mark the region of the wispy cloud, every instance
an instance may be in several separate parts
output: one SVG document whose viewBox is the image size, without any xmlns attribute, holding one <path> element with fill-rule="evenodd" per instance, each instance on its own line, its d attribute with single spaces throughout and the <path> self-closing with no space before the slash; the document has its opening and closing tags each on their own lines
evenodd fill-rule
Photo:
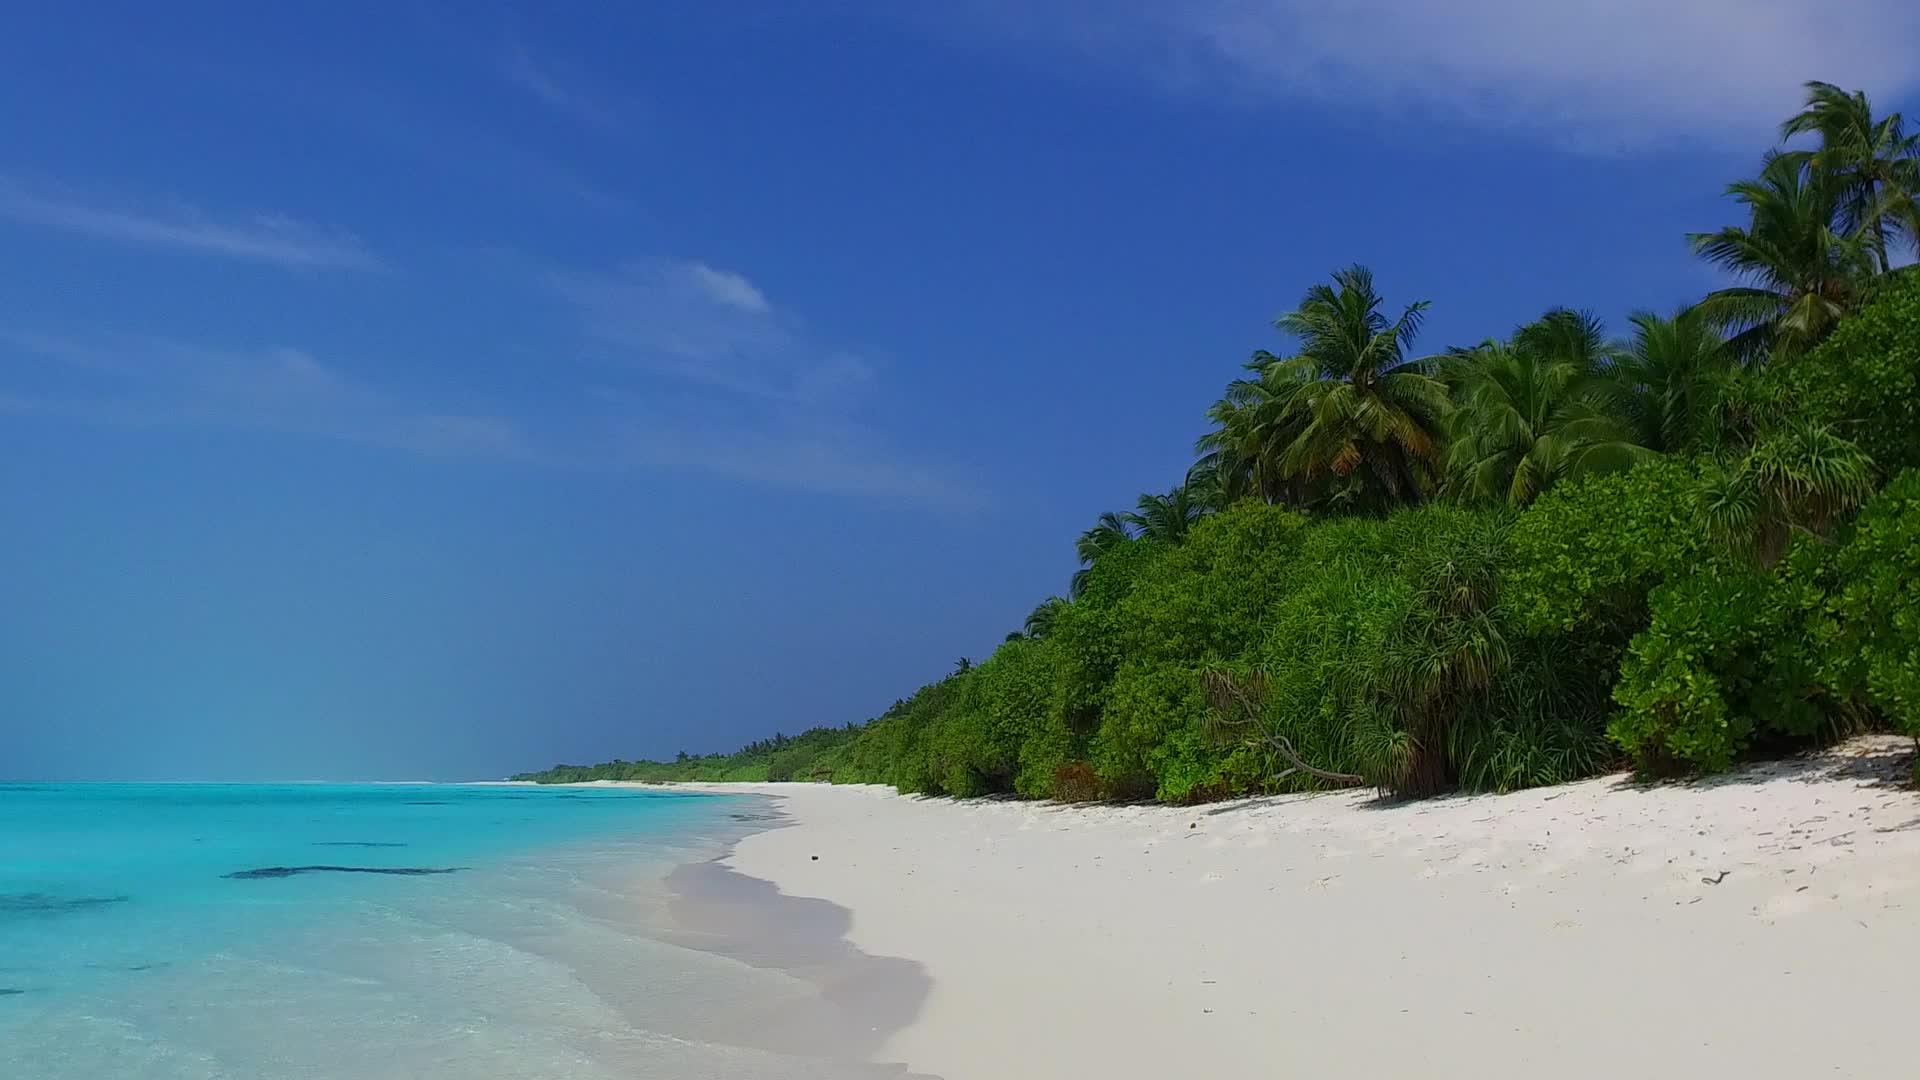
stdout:
<svg viewBox="0 0 1920 1080">
<path fill-rule="evenodd" d="M 1535 0 L 1230 0 L 961 0 L 915 8 L 926 21 L 1008 41 L 1049 43 L 1140 71 L 1185 90 L 1308 100 L 1327 107 L 1439 113 L 1483 127 L 1515 129 L 1578 149 L 1607 151 L 1684 141 L 1744 146 L 1765 138 L 1798 101 L 1800 83 L 1820 77 L 1889 97 L 1920 88 L 1920 68 L 1912 63 L 1914 41 L 1920 40 L 1920 7 L 1904 0 L 1845 0 L 1824 6 L 1792 0 L 1619 0 L 1588 4 Z"/>
<path fill-rule="evenodd" d="M 981 495 L 946 468 L 910 460 L 866 414 L 877 382 L 877 366 L 860 352 L 823 340 L 794 315 L 777 306 L 744 274 L 698 261 L 652 258 L 633 261 L 613 273 L 555 272 L 548 282 L 574 312 L 584 339 L 611 371 L 630 373 L 632 385 L 599 392 L 616 429 L 620 459 L 637 466 L 695 469 L 791 489 L 834 494 L 909 498 L 955 509 L 977 505 Z"/>
<path fill-rule="evenodd" d="M 378 269 L 380 262 L 358 237 L 343 230 L 311 225 L 280 214 L 255 214 L 219 219 L 187 205 L 155 209 L 130 208 L 91 200 L 64 188 L 39 187 L 0 175 L 0 216 L 17 222 L 125 245 L 267 263 L 294 268 Z"/>
<path fill-rule="evenodd" d="M 822 340 L 742 274 L 695 261 L 644 258 L 611 273 L 542 272 L 591 368 L 570 399 L 565 391 L 544 401 L 537 425 L 516 416 L 451 409 L 394 392 L 355 374 L 355 368 L 300 349 L 211 347 L 158 337 L 108 334 L 53 335 L 0 330 L 0 413 L 28 413 L 114 427 L 223 429 L 325 439 L 434 457 L 525 463 L 569 469 L 697 472 L 796 491 L 914 501 L 946 510 L 967 510 L 983 504 L 979 491 L 946 466 L 914 459 L 869 412 L 877 366 L 855 351 Z M 567 348 L 565 331 L 545 346 Z"/>
<path fill-rule="evenodd" d="M 823 408 L 853 404 L 873 375 L 872 366 L 850 350 L 828 346 L 814 339 L 797 318 L 774 307 L 761 290 L 743 275 L 696 261 L 652 258 L 633 260 L 614 273 L 555 272 L 549 282 L 576 311 L 584 334 L 608 357 L 623 364 L 720 391 Z"/>
<path fill-rule="evenodd" d="M 692 296 L 743 320 L 784 321 L 781 330 L 757 337 L 737 327 L 669 338 L 681 352 L 667 355 L 633 334 L 603 337 L 581 322 L 582 337 L 612 351 L 601 368 L 601 386 L 581 389 L 574 407 L 542 426 L 530 427 L 519 418 L 443 408 L 399 396 L 305 350 L 282 347 L 231 350 L 137 335 L 64 336 L 0 330 L 0 413 L 32 414 L 112 427 L 232 430 L 324 439 L 438 458 L 521 463 L 568 469 L 700 472 L 774 487 L 829 495 L 905 499 L 949 510 L 979 507 L 979 493 L 948 470 L 913 461 L 857 412 L 873 368 L 850 353 L 805 344 L 805 333 L 770 306 L 755 312 L 747 298 L 758 293 L 745 278 L 690 263 L 656 261 L 614 278 L 608 294 L 587 294 L 595 304 L 663 289 L 668 295 Z M 724 375 L 718 365 L 749 341 L 778 343 L 750 354 L 764 370 Z"/>
<path fill-rule="evenodd" d="M 46 414 L 93 423 L 133 427 L 199 427 L 262 431 L 324 438 L 438 457 L 540 460 L 518 423 L 504 418 L 437 411 L 403 402 L 298 349 L 223 350 L 161 339 L 121 336 L 76 339 L 36 334 L 0 333 L 0 369 L 11 383 L 31 388 L 0 391 L 0 410 Z"/>
<path fill-rule="evenodd" d="M 716 270 L 702 262 L 685 264 L 684 272 L 698 289 L 715 302 L 754 314 L 766 314 L 772 307 L 758 288 L 742 275 L 731 271 Z"/>
<path fill-rule="evenodd" d="M 822 423 L 808 417 L 741 419 L 678 412 L 638 400 L 628 400 L 616 427 L 615 460 L 632 467 L 701 471 L 779 488 L 835 496 L 907 499 L 951 510 L 975 509 L 985 503 L 980 491 L 944 470 L 904 458 L 873 431 L 859 426 Z"/>
<path fill-rule="evenodd" d="M 570 115 L 594 127 L 610 128 L 618 125 L 619 113 L 597 94 L 590 94 L 579 86 L 584 80 L 572 73 L 561 74 L 553 64 L 537 59 L 522 41 L 515 39 L 508 42 L 501 68 L 502 74 L 512 83 L 553 109 Z"/>
</svg>

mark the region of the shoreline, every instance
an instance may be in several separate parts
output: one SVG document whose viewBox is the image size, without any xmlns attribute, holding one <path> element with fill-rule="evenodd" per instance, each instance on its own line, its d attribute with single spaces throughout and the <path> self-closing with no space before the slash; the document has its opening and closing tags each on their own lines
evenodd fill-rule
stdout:
<svg viewBox="0 0 1920 1080">
<path fill-rule="evenodd" d="M 889 1038 L 915 1021 L 931 985 L 923 966 L 914 960 L 865 953 L 850 941 L 851 912 L 824 899 L 786 894 L 769 880 L 746 875 L 728 864 L 745 839 L 794 826 L 777 795 L 735 790 L 715 793 L 753 797 L 768 809 L 730 815 L 751 830 L 726 840 L 715 854 L 678 865 L 660 881 L 663 899 L 650 934 L 659 941 L 790 978 L 806 990 L 782 1000 L 756 1003 L 740 1016 L 737 1002 L 725 1018 L 726 1043 L 854 1069 L 872 1065 L 901 1080 L 938 1080 L 905 1070 L 879 1052 Z"/>
<path fill-rule="evenodd" d="M 1904 782 L 1913 747 L 1904 738 L 1872 737 L 1700 782 L 1642 786 L 1616 775 L 1556 788 L 1390 804 L 1356 793 L 1287 796 L 1189 808 L 917 799 L 879 788 L 794 784 L 672 785 L 775 797 L 788 822 L 743 837 L 714 866 L 763 883 L 761 901 L 821 900 L 847 913 L 833 928 L 853 953 L 921 967 L 928 981 L 924 1005 L 874 1045 L 870 1058 L 950 1080 L 1099 1074 L 1117 1080 L 1233 1070 L 1472 1073 L 1483 1076 L 1737 1075 L 1752 1077 L 1894 1073 L 1911 1065 L 1913 959 L 1920 946 L 1920 801 Z"/>
</svg>

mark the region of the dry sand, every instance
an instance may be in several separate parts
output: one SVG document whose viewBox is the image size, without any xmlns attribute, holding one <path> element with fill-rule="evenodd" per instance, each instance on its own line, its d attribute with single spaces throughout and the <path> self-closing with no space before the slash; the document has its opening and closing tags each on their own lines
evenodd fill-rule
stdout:
<svg viewBox="0 0 1920 1080">
<path fill-rule="evenodd" d="M 787 785 L 729 786 L 776 795 L 792 824 L 746 838 L 726 862 L 792 896 L 823 899 L 852 912 L 846 940 L 865 954 L 918 961 L 932 980 L 923 1008 L 879 1045 L 876 1057 L 951 1080 L 1304 1076 L 1719 1077 L 1912 1076 L 1920 1065 L 1920 804 L 1907 780 L 1912 744 L 1878 737 L 1707 782 L 1641 788 L 1621 776 L 1519 794 L 1384 805 L 1357 794 L 1298 796 L 1191 809 L 939 801 L 901 797 L 886 789 Z"/>
</svg>

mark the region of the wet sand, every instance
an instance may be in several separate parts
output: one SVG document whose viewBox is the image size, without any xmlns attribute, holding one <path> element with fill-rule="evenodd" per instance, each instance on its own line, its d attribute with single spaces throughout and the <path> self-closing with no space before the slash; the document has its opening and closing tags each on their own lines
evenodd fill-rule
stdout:
<svg viewBox="0 0 1920 1080">
<path fill-rule="evenodd" d="M 881 1048 L 919 1016 L 932 984 L 923 965 L 913 960 L 868 954 L 849 941 L 853 913 L 824 899 L 785 895 L 771 882 L 746 875 L 727 864 L 731 853 L 678 867 L 666 878 L 667 902 L 653 935 L 671 944 L 718 955 L 758 969 L 781 973 L 803 983 L 808 991 L 776 1002 L 737 1003 L 724 1019 L 725 1041 L 781 1054 L 840 1062 L 889 1064 Z M 792 823 L 771 797 L 766 811 L 750 815 L 762 820 L 756 827 L 779 829 Z M 899 1067 L 860 1071 L 859 1075 L 937 1079 Z"/>
</svg>

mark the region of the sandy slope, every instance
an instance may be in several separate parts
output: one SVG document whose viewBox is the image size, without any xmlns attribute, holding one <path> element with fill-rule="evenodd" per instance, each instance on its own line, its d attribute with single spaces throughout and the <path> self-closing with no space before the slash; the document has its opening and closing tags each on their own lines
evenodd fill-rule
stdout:
<svg viewBox="0 0 1920 1080">
<path fill-rule="evenodd" d="M 852 909 L 850 940 L 867 953 L 920 960 L 934 979 L 925 1010 L 882 1048 L 882 1057 L 951 1079 L 1214 1076 L 1383 1076 L 1411 1070 L 1434 1076 L 1777 1077 L 1914 1075 L 1920 1053 L 1920 800 L 1904 782 L 1912 749 L 1898 740 L 1870 738 L 1818 757 L 1755 769 L 1707 784 L 1640 788 L 1618 777 L 1515 795 L 1384 806 L 1345 793 L 1187 810 L 918 800 L 871 788 L 770 785 L 796 824 L 748 838 L 730 859 L 739 871 Z"/>
</svg>

